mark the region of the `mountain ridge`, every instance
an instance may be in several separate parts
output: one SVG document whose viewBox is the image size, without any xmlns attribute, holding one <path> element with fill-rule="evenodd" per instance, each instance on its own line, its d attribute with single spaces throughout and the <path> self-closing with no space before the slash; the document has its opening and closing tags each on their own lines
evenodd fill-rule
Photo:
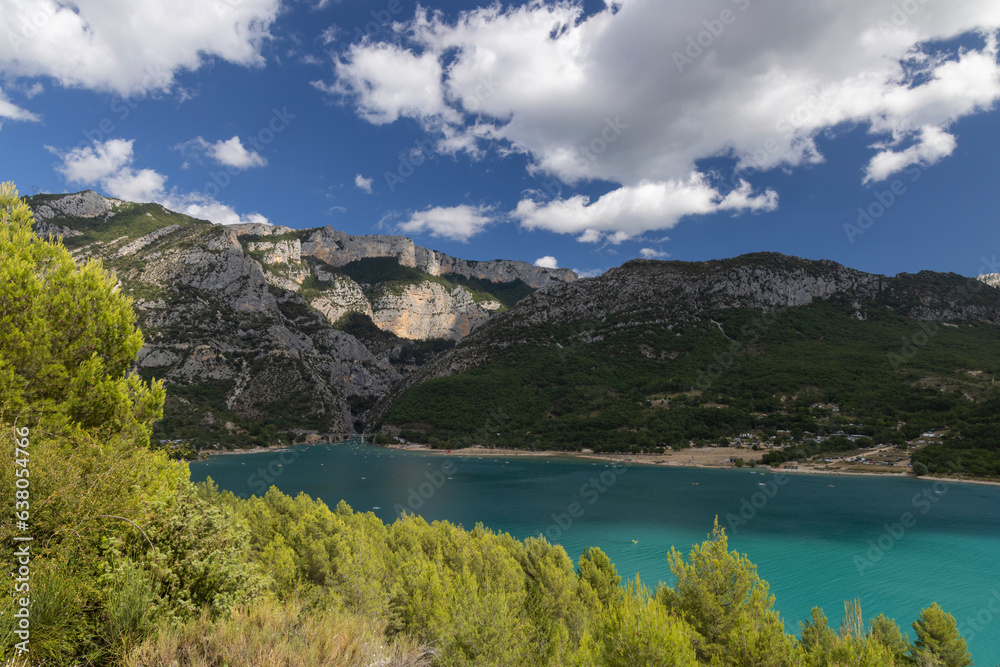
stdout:
<svg viewBox="0 0 1000 667">
<path fill-rule="evenodd" d="M 118 276 L 120 287 L 132 296 L 146 340 L 136 366 L 140 375 L 165 379 L 169 386 L 165 419 L 156 427 L 161 436 L 191 438 L 203 445 L 221 442 L 256 444 L 275 440 L 277 431 L 291 429 L 349 433 L 362 430 L 366 411 L 389 386 L 440 349 L 454 343 L 499 310 L 504 310 L 537 286 L 576 278 L 572 272 L 534 267 L 523 262 L 469 262 L 421 248 L 405 237 L 358 237 L 327 228 L 297 230 L 289 227 L 252 224 L 221 226 L 170 211 L 157 204 L 128 202 L 85 191 L 66 195 L 40 195 L 26 199 L 36 213 L 35 233 L 60 236 L 78 261 L 97 257 Z M 449 275 L 448 267 L 463 272 Z"/>
</svg>

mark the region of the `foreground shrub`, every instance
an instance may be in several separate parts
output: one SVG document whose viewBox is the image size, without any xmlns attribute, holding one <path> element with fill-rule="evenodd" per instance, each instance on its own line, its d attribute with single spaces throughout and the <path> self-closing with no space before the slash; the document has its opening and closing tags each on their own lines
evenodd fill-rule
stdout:
<svg viewBox="0 0 1000 667">
<path fill-rule="evenodd" d="M 164 630 L 156 637 L 148 639 L 132 651 L 123 663 L 129 667 L 214 667 L 224 665 L 236 667 L 421 667 L 429 665 L 434 652 L 402 634 L 386 640 L 383 626 L 375 622 L 342 612 L 322 611 L 305 612 L 300 602 L 290 600 L 285 602 L 263 601 L 236 608 L 227 619 L 214 620 L 207 613 L 179 627 Z"/>
</svg>

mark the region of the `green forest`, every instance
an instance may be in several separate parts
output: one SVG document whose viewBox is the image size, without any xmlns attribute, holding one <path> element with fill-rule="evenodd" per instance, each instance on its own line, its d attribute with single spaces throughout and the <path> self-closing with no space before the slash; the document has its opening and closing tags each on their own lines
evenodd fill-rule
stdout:
<svg viewBox="0 0 1000 667">
<path fill-rule="evenodd" d="M 725 441 L 751 430 L 772 433 L 788 430 L 792 441 L 840 432 L 868 437 L 877 444 L 902 444 L 929 429 L 948 429 L 945 440 L 919 450 L 914 456 L 932 472 L 1000 477 L 1000 388 L 992 381 L 1000 368 L 1000 331 L 993 325 L 964 323 L 950 326 L 907 319 L 887 304 L 871 304 L 863 321 L 854 317 L 854 304 L 834 298 L 766 315 L 748 309 L 728 309 L 709 314 L 694 326 L 673 330 L 658 324 L 625 326 L 613 321 L 540 326 L 535 340 L 502 349 L 483 364 L 460 374 L 431 379 L 409 390 L 390 409 L 379 426 L 396 428 L 407 439 L 449 449 L 477 438 L 476 429 L 492 410 L 506 416 L 493 443 L 523 448 L 637 452 Z M 904 340 L 925 341 L 922 345 L 900 354 Z M 582 330 L 592 342 L 579 342 Z"/>
<path fill-rule="evenodd" d="M 623 582 L 606 555 L 594 547 L 573 558 L 541 537 L 518 540 L 477 525 L 472 530 L 407 515 L 390 525 L 341 503 L 333 509 L 304 495 L 291 498 L 274 489 L 244 501 L 207 483 L 192 485 L 186 465 L 148 447 L 153 426 L 162 415 L 164 386 L 129 373 L 143 340 L 129 299 L 113 288 L 116 280 L 93 261 L 78 267 L 61 243 L 37 238 L 31 230 L 31 212 L 8 183 L 0 189 L 0 410 L 0 482 L 2 563 L 15 590 L 0 599 L 0 657 L 7 665 L 247 666 L 590 665 L 858 666 L 931 665 L 962 667 L 973 664 L 953 618 L 934 603 L 913 620 L 909 636 L 884 615 L 865 618 L 856 602 L 847 602 L 839 626 L 832 626 L 819 608 L 790 635 L 774 609 L 774 598 L 748 558 L 730 550 L 724 529 L 706 525 L 707 539 L 686 554 L 671 550 L 672 585 Z M 975 436 L 978 421 L 968 420 L 969 435 Z"/>
</svg>

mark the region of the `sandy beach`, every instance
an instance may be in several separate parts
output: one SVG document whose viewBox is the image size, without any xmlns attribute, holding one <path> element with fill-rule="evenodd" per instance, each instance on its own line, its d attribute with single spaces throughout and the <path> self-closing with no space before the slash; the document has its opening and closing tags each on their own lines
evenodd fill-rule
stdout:
<svg viewBox="0 0 1000 667">
<path fill-rule="evenodd" d="M 518 457 L 569 457 L 647 465 L 655 465 L 673 467 L 692 467 L 726 469 L 736 469 L 733 459 L 742 458 L 746 461 L 758 457 L 763 453 L 748 448 L 730 447 L 711 447 L 693 448 L 656 454 L 595 453 L 587 451 L 573 452 L 550 450 L 519 450 L 475 447 L 450 450 L 435 449 L 425 445 L 388 445 L 387 448 L 432 454 L 485 458 Z M 857 476 L 912 477 L 910 465 L 880 466 L 838 462 L 833 464 L 806 462 L 794 462 L 778 468 L 760 465 L 756 468 L 793 474 L 852 475 Z M 1000 481 L 925 476 L 920 479 L 956 483 L 970 483 L 1000 486 Z"/>
</svg>

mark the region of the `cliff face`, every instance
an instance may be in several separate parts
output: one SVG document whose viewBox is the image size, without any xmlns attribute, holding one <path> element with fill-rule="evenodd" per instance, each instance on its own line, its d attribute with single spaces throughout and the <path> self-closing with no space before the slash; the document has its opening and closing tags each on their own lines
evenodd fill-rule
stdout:
<svg viewBox="0 0 1000 667">
<path fill-rule="evenodd" d="M 502 304 L 494 300 L 477 304 L 467 290 L 457 287 L 449 290 L 439 284 L 427 280 L 415 285 L 408 285 L 395 290 L 385 290 L 373 301 L 373 322 L 382 329 L 390 331 L 401 338 L 416 339 L 444 338 L 458 340 L 468 335 L 474 328 L 488 319 L 492 313 L 500 309 Z"/>
<path fill-rule="evenodd" d="M 28 199 L 36 214 L 36 233 L 60 235 L 77 260 L 98 256 L 118 276 L 122 290 L 131 295 L 146 339 L 136 367 L 143 376 L 161 378 L 169 384 L 164 435 L 190 438 L 190 432 L 205 432 L 208 441 L 238 432 L 253 432 L 266 423 L 288 428 L 298 426 L 326 432 L 351 432 L 359 429 L 369 407 L 406 373 L 421 364 L 438 344 L 424 340 L 460 340 L 504 305 L 475 289 L 433 277 L 449 273 L 422 271 L 416 257 L 439 257 L 402 237 L 353 237 L 331 229 L 303 230 L 258 224 L 222 227 L 171 212 L 155 204 L 138 204 L 105 198 L 90 191 L 65 196 L 45 195 Z M 360 283 L 344 273 L 353 261 L 393 257 L 410 272 L 387 281 L 375 273 Z M 513 263 L 493 262 L 476 276 L 523 276 L 538 285 L 574 275 Z M 372 326 L 343 330 L 351 313 L 367 318 Z M 442 266 L 471 270 L 475 263 L 446 257 Z"/>
<path fill-rule="evenodd" d="M 473 261 L 460 259 L 415 245 L 413 241 L 406 237 L 377 235 L 367 236 L 352 236 L 329 227 L 312 230 L 302 245 L 302 254 L 314 257 L 332 266 L 342 266 L 357 260 L 378 257 L 392 257 L 401 265 L 417 269 L 433 276 L 451 274 L 501 283 L 519 280 L 536 289 L 577 279 L 575 273 L 568 269 L 548 269 L 534 266 L 525 262 L 507 260 Z"/>
</svg>

